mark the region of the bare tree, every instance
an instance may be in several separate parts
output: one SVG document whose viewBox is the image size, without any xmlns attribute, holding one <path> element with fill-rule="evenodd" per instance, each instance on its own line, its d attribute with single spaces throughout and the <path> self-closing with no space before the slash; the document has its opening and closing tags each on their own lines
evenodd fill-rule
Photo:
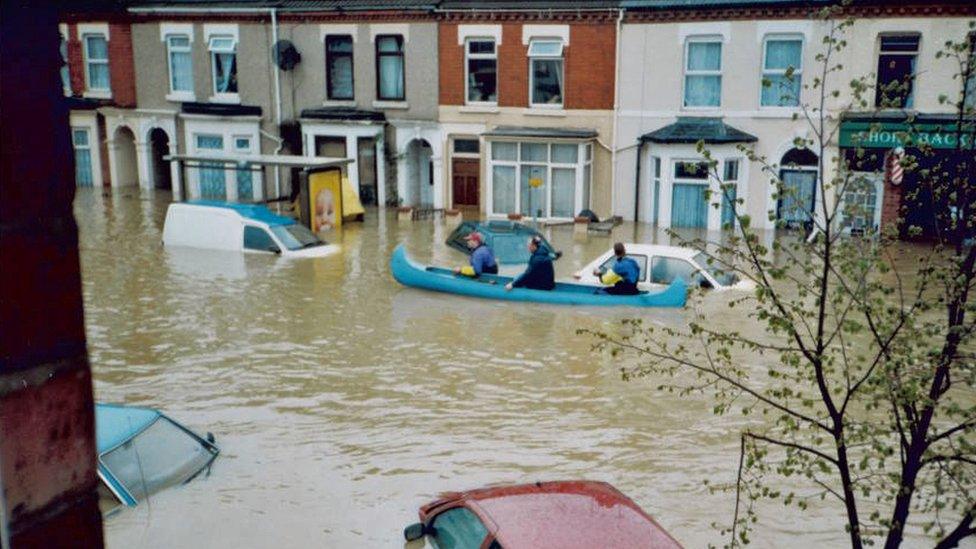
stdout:
<svg viewBox="0 0 976 549">
<path fill-rule="evenodd" d="M 640 360 L 623 371 L 624 378 L 653 377 L 663 389 L 684 393 L 702 392 L 714 398 L 716 414 L 737 410 L 759 417 L 742 435 L 738 472 L 733 523 L 723 529 L 732 547 L 748 543 L 760 499 L 772 498 L 804 510 L 811 494 L 837 502 L 843 509 L 852 548 L 883 541 L 888 549 L 900 546 L 907 526 L 917 527 L 933 538 L 937 547 L 953 547 L 976 532 L 976 396 L 973 389 L 976 378 L 976 302 L 971 297 L 976 279 L 976 157 L 973 141 L 976 125 L 972 107 L 974 59 L 971 35 L 946 43 L 937 58 L 956 63 L 959 90 L 942 98 L 958 115 L 941 130 L 955 135 L 955 150 L 941 154 L 919 139 L 911 117 L 900 137 L 908 152 L 894 161 L 920 184 L 903 197 L 903 212 L 917 213 L 923 202 L 931 213 L 924 228 L 908 222 L 907 217 L 882 231 L 852 223 L 869 212 L 853 198 L 872 189 L 876 182 L 860 170 L 878 154 L 860 146 L 838 155 L 839 112 L 868 110 L 871 92 L 897 99 L 911 81 L 876 88 L 873 75 L 845 80 L 842 54 L 856 25 L 845 6 L 833 6 L 815 14 L 825 29 L 813 77 L 805 71 L 802 96 L 814 99 L 801 104 L 795 119 L 804 120 L 812 136 L 795 142 L 819 157 L 816 210 L 804 219 L 810 238 L 780 237 L 767 247 L 734 192 L 734 184 L 723 182 L 718 163 L 703 142 L 697 147 L 735 217 L 735 230 L 720 242 L 674 239 L 707 252 L 715 269 L 755 282 L 755 292 L 729 303 L 764 328 L 763 336 L 711 328 L 699 311 L 686 328 L 649 327 L 636 318 L 612 333 L 591 332 L 599 349 L 636 354 Z M 740 151 L 766 174 L 781 205 L 795 204 L 794 190 L 779 177 L 781 167 L 743 145 Z M 763 371 L 748 364 L 758 355 L 778 357 L 776 365 Z M 802 478 L 787 491 L 775 490 L 771 476 Z M 898 238 L 925 232 L 927 242 L 907 248 Z M 796 77 L 790 68 L 782 85 Z"/>
</svg>

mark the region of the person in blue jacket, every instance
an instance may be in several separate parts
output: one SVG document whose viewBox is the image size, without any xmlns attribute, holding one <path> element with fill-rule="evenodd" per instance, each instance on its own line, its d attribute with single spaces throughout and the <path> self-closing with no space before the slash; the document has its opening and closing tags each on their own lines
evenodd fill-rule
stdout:
<svg viewBox="0 0 976 549">
<path fill-rule="evenodd" d="M 610 270 L 603 272 L 598 269 L 594 271 L 594 275 L 600 278 L 601 282 L 609 287 L 598 290 L 598 292 L 613 295 L 635 295 L 640 293 L 637 284 L 640 274 L 640 267 L 634 259 L 626 256 L 626 251 L 623 243 L 618 242 L 613 245 L 615 261 Z"/>
<path fill-rule="evenodd" d="M 531 254 L 527 269 L 521 275 L 505 286 L 506 290 L 510 290 L 514 288 L 523 288 L 549 291 L 555 288 L 553 261 L 548 251 L 541 245 L 542 241 L 541 237 L 535 236 L 528 241 L 528 249 Z"/>
<path fill-rule="evenodd" d="M 476 278 L 484 274 L 498 274 L 498 264 L 491 249 L 484 244 L 483 236 L 476 231 L 471 233 L 465 238 L 467 246 L 472 250 L 469 260 L 469 266 L 455 269 L 455 273 L 458 274 Z"/>
</svg>

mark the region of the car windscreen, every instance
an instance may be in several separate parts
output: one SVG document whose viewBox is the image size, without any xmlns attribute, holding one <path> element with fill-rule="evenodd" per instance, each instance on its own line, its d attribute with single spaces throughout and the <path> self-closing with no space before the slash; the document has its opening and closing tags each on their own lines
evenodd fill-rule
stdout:
<svg viewBox="0 0 976 549">
<path fill-rule="evenodd" d="M 723 286 L 729 286 L 734 284 L 737 280 L 737 276 L 729 270 L 725 270 L 719 261 L 712 259 L 710 263 L 710 257 L 703 252 L 700 252 L 694 256 L 694 262 L 711 275 L 717 282 Z"/>
<path fill-rule="evenodd" d="M 119 482 L 138 500 L 169 486 L 180 484 L 192 478 L 211 462 L 217 452 L 165 417 L 160 417 L 147 428 L 121 445 L 100 456 L 100 461 Z"/>
<path fill-rule="evenodd" d="M 296 250 L 304 248 L 325 245 L 326 243 L 320 239 L 308 229 L 302 225 L 295 224 L 283 225 L 272 226 L 271 230 L 283 245 L 290 250 Z"/>
</svg>

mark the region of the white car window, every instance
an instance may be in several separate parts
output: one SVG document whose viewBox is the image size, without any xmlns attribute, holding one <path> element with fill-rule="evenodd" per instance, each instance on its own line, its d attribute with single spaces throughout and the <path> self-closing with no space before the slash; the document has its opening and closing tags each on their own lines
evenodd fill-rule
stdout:
<svg viewBox="0 0 976 549">
<path fill-rule="evenodd" d="M 699 277 L 693 275 L 699 270 L 688 261 L 681 259 L 665 257 L 654 257 L 652 260 L 651 277 L 651 282 L 659 284 L 670 284 L 675 278 L 679 277 L 684 279 L 686 283 L 690 284 Z"/>
</svg>

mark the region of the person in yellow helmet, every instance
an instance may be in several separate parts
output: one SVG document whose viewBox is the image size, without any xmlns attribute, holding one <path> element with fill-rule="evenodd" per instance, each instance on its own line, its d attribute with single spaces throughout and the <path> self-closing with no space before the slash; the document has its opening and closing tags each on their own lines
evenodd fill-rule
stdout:
<svg viewBox="0 0 976 549">
<path fill-rule="evenodd" d="M 491 249 L 484 244 L 483 236 L 479 232 L 475 231 L 465 237 L 467 246 L 472 250 L 469 260 L 469 265 L 467 266 L 455 269 L 455 273 L 471 277 L 478 277 L 484 274 L 498 274 L 498 264 Z"/>
</svg>

